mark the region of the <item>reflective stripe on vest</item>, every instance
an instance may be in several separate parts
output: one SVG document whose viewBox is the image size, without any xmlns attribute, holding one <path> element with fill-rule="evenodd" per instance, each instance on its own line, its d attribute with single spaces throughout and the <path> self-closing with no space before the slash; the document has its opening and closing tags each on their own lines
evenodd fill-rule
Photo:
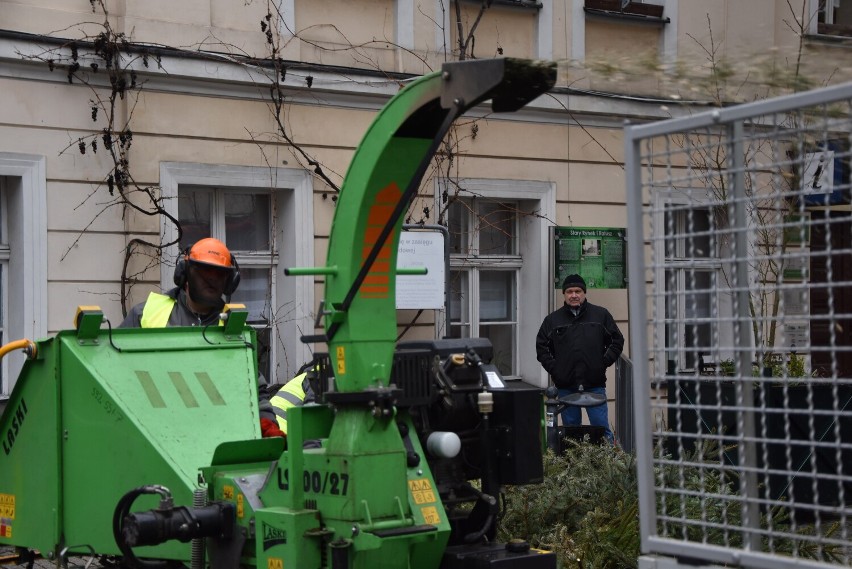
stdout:
<svg viewBox="0 0 852 569">
<path fill-rule="evenodd" d="M 176 300 L 167 295 L 151 292 L 143 308 L 140 324 L 141 328 L 159 328 L 166 327 L 173 308 L 176 302 Z"/>
<path fill-rule="evenodd" d="M 302 406 L 305 398 L 305 392 L 303 384 L 307 376 L 307 371 L 295 377 L 286 383 L 270 400 L 279 427 L 286 435 L 287 431 L 287 410 L 293 407 Z"/>
</svg>

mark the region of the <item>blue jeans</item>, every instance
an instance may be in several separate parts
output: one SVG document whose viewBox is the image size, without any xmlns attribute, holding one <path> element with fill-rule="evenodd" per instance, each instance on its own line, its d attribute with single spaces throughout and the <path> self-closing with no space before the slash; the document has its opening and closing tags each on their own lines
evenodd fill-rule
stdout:
<svg viewBox="0 0 852 569">
<path fill-rule="evenodd" d="M 614 443 L 614 436 L 609 424 L 608 417 L 608 405 L 606 403 L 592 407 L 585 407 L 590 425 L 604 427 L 606 437 L 610 443 Z M 582 424 L 581 411 L 581 407 L 568 405 L 561 413 L 562 421 L 563 426 L 579 426 Z M 560 398 L 579 392 L 573 388 L 559 388 L 559 395 Z M 606 395 L 605 387 L 597 387 L 584 389 L 588 392 Z"/>
</svg>

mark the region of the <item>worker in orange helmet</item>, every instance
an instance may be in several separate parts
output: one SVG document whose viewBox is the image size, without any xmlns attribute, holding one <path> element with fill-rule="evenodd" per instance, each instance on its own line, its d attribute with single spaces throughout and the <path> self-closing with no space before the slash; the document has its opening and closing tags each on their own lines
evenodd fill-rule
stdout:
<svg viewBox="0 0 852 569">
<path fill-rule="evenodd" d="M 145 302 L 138 304 L 131 309 L 119 327 L 159 328 L 164 327 L 221 325 L 220 316 L 226 301 L 237 288 L 240 281 L 239 267 L 235 258 L 220 240 L 208 237 L 200 240 L 182 252 L 175 265 L 174 280 L 176 287 L 162 294 L 151 292 Z M 259 401 L 262 433 L 264 437 L 285 435 L 278 427 L 271 404 L 261 387 Z M 265 385 L 266 381 L 262 379 L 261 384 Z"/>
<path fill-rule="evenodd" d="M 146 301 L 133 307 L 119 327 L 156 328 L 170 326 L 204 326 L 217 324 L 225 302 L 223 296 L 229 298 L 240 283 L 240 272 L 235 258 L 220 240 L 213 238 L 204 238 L 182 252 L 175 265 L 174 278 L 175 287 L 164 294 L 150 293 Z"/>
</svg>

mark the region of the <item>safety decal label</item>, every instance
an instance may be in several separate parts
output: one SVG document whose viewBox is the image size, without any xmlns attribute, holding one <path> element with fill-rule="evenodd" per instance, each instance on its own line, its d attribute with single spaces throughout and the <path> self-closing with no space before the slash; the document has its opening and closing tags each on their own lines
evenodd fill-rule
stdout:
<svg viewBox="0 0 852 569">
<path fill-rule="evenodd" d="M 237 494 L 237 514 L 238 518 L 243 518 L 244 516 L 244 498 L 243 494 L 239 494 L 238 496 Z"/>
<path fill-rule="evenodd" d="M 342 345 L 336 348 L 336 357 L 337 373 L 340 375 L 345 374 L 345 349 Z"/>
<path fill-rule="evenodd" d="M 420 479 L 410 480 L 408 481 L 409 489 L 416 504 L 435 503 L 437 500 L 430 482 L 428 479 L 422 478 Z"/>
<path fill-rule="evenodd" d="M 0 518 L 2 518 L 4 522 L 15 519 L 15 496 L 7 494 L 0 494 Z"/>
<path fill-rule="evenodd" d="M 11 520 L 4 518 L 0 518 L 0 538 L 12 538 L 12 531 Z"/>
<path fill-rule="evenodd" d="M 283 558 L 268 557 L 267 560 L 267 569 L 283 569 Z"/>
<path fill-rule="evenodd" d="M 229 485 L 225 485 L 223 488 L 223 499 L 228 500 L 233 500 L 234 496 L 234 487 Z"/>
<path fill-rule="evenodd" d="M 430 524 L 437 525 L 441 523 L 441 519 L 436 507 L 432 506 L 421 508 L 421 513 L 424 519 L 424 523 Z"/>
</svg>

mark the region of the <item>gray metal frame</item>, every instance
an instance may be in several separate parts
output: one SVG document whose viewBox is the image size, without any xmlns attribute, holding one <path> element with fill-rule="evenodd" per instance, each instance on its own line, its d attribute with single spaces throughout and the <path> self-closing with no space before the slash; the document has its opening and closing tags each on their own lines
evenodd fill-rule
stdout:
<svg viewBox="0 0 852 569">
<path fill-rule="evenodd" d="M 837 363 L 851 351 L 852 330 L 843 329 L 852 309 L 831 304 L 852 284 L 832 274 L 832 258 L 852 258 L 852 250 L 788 245 L 788 231 L 801 236 L 852 227 L 852 205 L 807 205 L 812 196 L 803 182 L 806 154 L 839 142 L 834 161 L 844 161 L 847 177 L 833 188 L 849 195 L 850 134 L 852 130 L 852 83 L 625 129 L 628 229 L 630 330 L 642 553 L 667 556 L 657 567 L 695 566 L 696 561 L 757 568 L 820 568 L 852 565 L 852 447 L 846 427 L 852 424 L 852 405 L 846 398 L 852 375 Z M 683 294 L 667 271 L 671 263 L 658 251 L 672 251 L 678 241 L 694 252 L 698 243 L 713 243 L 725 276 L 711 289 L 698 289 L 695 267 L 686 260 L 680 266 L 693 290 Z M 810 266 L 825 262 L 828 274 L 814 289 L 828 297 L 828 312 L 801 314 L 785 304 L 784 295 L 812 288 Z M 667 339 L 701 359 L 704 352 L 716 356 L 716 368 L 672 369 L 658 357 L 668 348 Z M 792 336 L 796 326 L 806 326 L 806 344 L 785 351 L 754 330 L 770 326 Z M 794 377 L 791 366 L 800 356 L 808 367 L 820 357 L 832 361 L 815 376 Z M 756 317 L 754 303 L 757 292 L 781 301 L 776 313 Z M 660 320 L 668 297 L 678 296 L 688 309 Z M 807 416 L 806 437 L 792 437 L 789 423 L 798 415 Z M 697 153 L 713 150 L 719 159 L 715 169 L 699 167 Z M 813 326 L 827 324 L 830 342 L 812 345 Z M 802 282 L 788 282 L 784 267 L 805 266 Z M 710 212 L 710 229 L 699 228 L 693 219 L 700 207 Z M 679 207 L 688 228 L 674 237 L 672 217 Z M 769 378 L 767 352 L 778 352 L 783 361 Z M 687 457 L 687 449 L 707 443 L 721 448 Z M 811 502 L 794 494 L 805 480 L 814 493 Z M 813 457 L 823 451 L 837 461 L 827 469 Z M 763 262 L 773 267 L 775 278 L 755 277 Z M 709 299 L 710 314 L 698 315 L 697 297 Z M 831 394 L 829 404 L 817 404 L 814 393 L 820 388 Z M 770 481 L 788 480 L 780 495 L 770 494 Z M 769 390 L 777 387 L 784 393 L 781 403 L 769 403 Z M 791 457 L 800 451 L 811 453 L 799 468 Z M 732 432 L 723 431 L 723 417 L 736 417 Z M 805 393 L 805 408 L 796 407 L 797 389 Z M 782 436 L 770 435 L 769 424 L 783 426 Z M 734 368 L 733 375 L 722 374 L 723 358 Z M 788 520 L 768 521 L 768 512 L 786 515 Z M 663 196 L 679 194 L 677 209 Z M 677 336 L 678 326 L 693 331 L 690 336 Z M 714 431 L 702 417 L 719 420 Z M 698 326 L 713 332 L 699 339 Z M 732 400 L 723 400 L 723 391 L 732 388 Z M 661 427 L 660 416 L 676 418 Z M 724 192 L 708 185 L 708 175 Z M 768 246 L 755 234 L 765 231 Z M 817 420 L 829 423 L 824 433 Z M 644 557 L 643 567 L 654 566 Z"/>
</svg>

